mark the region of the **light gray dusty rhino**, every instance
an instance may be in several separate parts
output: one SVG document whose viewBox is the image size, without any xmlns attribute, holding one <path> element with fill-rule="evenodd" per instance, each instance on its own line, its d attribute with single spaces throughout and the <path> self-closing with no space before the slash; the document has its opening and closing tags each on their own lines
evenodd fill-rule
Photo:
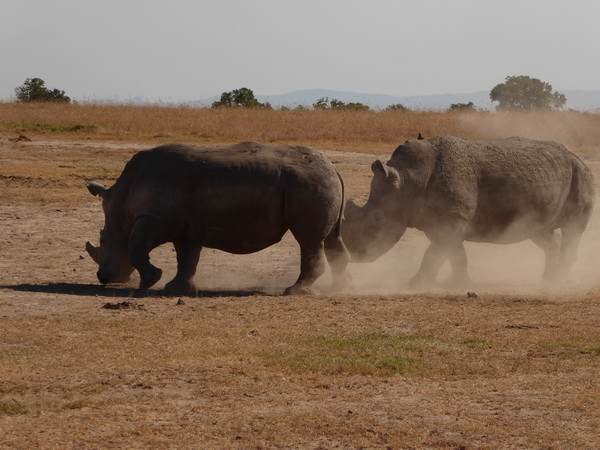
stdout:
<svg viewBox="0 0 600 450">
<path fill-rule="evenodd" d="M 463 242 L 468 241 L 507 244 L 530 239 L 544 250 L 546 260 L 544 278 L 550 280 L 567 276 L 571 265 L 576 260 L 578 243 L 591 215 L 595 196 L 594 181 L 591 171 L 579 158 L 557 143 L 531 140 L 515 137 L 491 142 L 473 143 L 452 137 L 438 137 L 427 140 L 411 140 L 398 147 L 385 165 L 379 159 L 372 164 L 373 178 L 367 203 L 361 208 L 351 201 L 346 204 L 342 236 L 354 262 L 371 262 L 395 246 L 408 226 L 424 231 L 430 242 L 418 272 L 409 282 L 409 287 L 426 287 L 432 285 L 444 261 L 449 260 L 453 272 L 449 282 L 459 287 L 471 283 L 467 270 L 467 259 Z"/>
<path fill-rule="evenodd" d="M 141 276 L 139 288 L 143 290 L 153 286 L 161 277 L 163 271 L 151 264 L 149 255 L 152 250 L 163 243 L 172 242 L 176 251 L 178 266 L 176 276 L 165 286 L 168 291 L 192 291 L 196 289 L 193 279 L 203 246 L 237 254 L 257 252 L 280 241 L 286 231 L 290 230 L 300 245 L 300 274 L 295 284 L 285 290 L 286 294 L 310 293 L 312 284 L 325 270 L 325 255 L 331 267 L 335 285 L 341 286 L 346 280 L 345 270 L 350 257 L 339 235 L 344 198 L 343 182 L 332 163 L 315 150 L 306 147 L 274 146 L 255 143 L 244 143 L 228 147 L 205 148 L 179 144 L 166 145 L 140 152 L 133 156 L 114 185 L 108 189 L 93 181 L 88 181 L 88 191 L 101 197 L 106 222 L 100 236 L 100 247 L 94 247 L 89 241 L 85 246 L 93 260 L 99 265 L 98 278 L 102 284 L 126 282 L 135 268 Z"/>
</svg>

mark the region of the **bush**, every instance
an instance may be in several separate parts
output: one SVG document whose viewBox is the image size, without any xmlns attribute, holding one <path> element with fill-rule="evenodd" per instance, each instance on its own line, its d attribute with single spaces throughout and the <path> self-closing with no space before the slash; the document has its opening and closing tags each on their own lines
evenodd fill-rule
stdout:
<svg viewBox="0 0 600 450">
<path fill-rule="evenodd" d="M 476 112 L 476 109 L 473 102 L 469 102 L 467 103 L 461 103 L 451 104 L 449 108 L 449 111 L 471 112 Z"/>
<path fill-rule="evenodd" d="M 212 108 L 223 107 L 234 107 L 257 108 L 266 108 L 270 109 L 271 105 L 267 102 L 263 104 L 256 99 L 252 90 L 244 87 L 228 92 L 223 92 L 219 101 L 212 104 Z"/>
<path fill-rule="evenodd" d="M 335 99 L 329 101 L 328 97 L 324 97 L 317 100 L 317 102 L 312 105 L 314 109 L 318 109 L 323 110 L 325 109 L 340 110 L 368 111 L 369 107 L 361 103 L 356 103 L 352 102 L 347 104 L 339 100 Z"/>
<path fill-rule="evenodd" d="M 385 110 L 386 111 L 401 111 L 408 112 L 409 110 L 410 109 L 401 104 L 391 104 L 393 105 L 389 105 Z"/>
<path fill-rule="evenodd" d="M 56 89 L 51 90 L 45 87 L 45 81 L 39 78 L 28 78 L 23 85 L 15 89 L 17 100 L 23 102 L 62 102 L 69 103 L 71 99 L 67 96 L 66 96 L 64 91 Z"/>
</svg>

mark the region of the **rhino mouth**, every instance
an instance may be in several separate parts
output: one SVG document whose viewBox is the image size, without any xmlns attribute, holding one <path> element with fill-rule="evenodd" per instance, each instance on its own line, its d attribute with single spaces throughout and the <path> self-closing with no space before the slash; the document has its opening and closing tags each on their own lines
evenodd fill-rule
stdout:
<svg viewBox="0 0 600 450">
<path fill-rule="evenodd" d="M 122 284 L 128 282 L 130 278 L 130 276 L 124 276 L 126 275 L 118 276 L 108 276 L 98 271 L 97 276 L 100 283 L 104 285 L 117 284 Z"/>
<path fill-rule="evenodd" d="M 99 270 L 97 272 L 97 277 L 100 283 L 104 285 L 115 284 L 120 284 L 128 282 L 130 280 L 130 276 L 133 271 L 133 268 L 127 268 L 123 267 L 117 270 L 111 269 L 102 264 L 99 252 L 100 247 L 96 247 L 88 241 L 86 244 L 86 250 L 94 262 L 100 266 Z"/>
</svg>

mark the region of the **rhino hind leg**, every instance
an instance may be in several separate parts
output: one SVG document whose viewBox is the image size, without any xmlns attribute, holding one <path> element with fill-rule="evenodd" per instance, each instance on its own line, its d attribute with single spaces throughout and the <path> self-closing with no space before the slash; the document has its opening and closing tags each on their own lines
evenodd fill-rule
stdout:
<svg viewBox="0 0 600 450">
<path fill-rule="evenodd" d="M 130 235 L 129 242 L 129 247 L 131 262 L 135 269 L 139 272 L 140 278 L 139 290 L 145 290 L 151 287 L 160 280 L 163 271 L 150 263 L 150 252 L 164 242 L 160 238 L 160 227 L 156 220 L 147 216 L 142 216 L 136 220 Z"/>
<path fill-rule="evenodd" d="M 301 250 L 301 255 L 300 274 L 295 284 L 284 290 L 284 295 L 308 295 L 313 294 L 312 286 L 316 279 L 325 273 L 325 260 L 324 245 L 322 241 L 317 245 L 306 245 L 300 244 Z"/>
<path fill-rule="evenodd" d="M 532 241 L 544 251 L 545 257 L 545 266 L 543 275 L 543 279 L 550 282 L 557 281 L 560 276 L 562 276 L 559 263 L 561 244 L 561 238 L 557 229 L 550 231 L 542 232 L 531 238 Z"/>
<path fill-rule="evenodd" d="M 569 225 L 571 226 L 566 226 L 561 229 L 561 234 L 562 234 L 559 258 L 559 269 L 563 278 L 568 279 L 571 267 L 577 259 L 577 253 L 580 240 L 585 228 L 578 225 Z"/>
<path fill-rule="evenodd" d="M 202 247 L 200 244 L 188 241 L 175 241 L 173 244 L 176 251 L 178 268 L 176 275 L 172 280 L 165 285 L 165 290 L 173 292 L 195 292 L 197 288 L 193 280 L 199 260 Z"/>
<path fill-rule="evenodd" d="M 333 281 L 332 286 L 333 291 L 338 291 L 350 286 L 351 282 L 351 276 L 345 271 L 350 260 L 350 256 L 340 236 L 333 230 L 326 239 L 324 243 L 324 249 L 327 260 L 331 268 Z"/>
</svg>

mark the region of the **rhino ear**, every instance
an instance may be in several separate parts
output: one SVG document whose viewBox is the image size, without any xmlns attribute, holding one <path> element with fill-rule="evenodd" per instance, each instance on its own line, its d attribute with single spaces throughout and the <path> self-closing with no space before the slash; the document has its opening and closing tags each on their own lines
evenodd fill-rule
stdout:
<svg viewBox="0 0 600 450">
<path fill-rule="evenodd" d="M 87 188 L 91 194 L 95 196 L 99 196 L 103 198 L 107 195 L 108 191 L 108 189 L 93 180 L 86 180 L 87 184 Z"/>
<path fill-rule="evenodd" d="M 400 188 L 400 176 L 396 169 L 388 166 L 384 166 L 380 160 L 376 160 L 371 166 L 372 170 L 375 175 L 381 175 L 385 177 L 390 184 L 396 188 Z"/>
<path fill-rule="evenodd" d="M 344 210 L 344 216 L 347 220 L 351 220 L 355 218 L 360 214 L 361 210 L 362 209 L 351 200 L 347 200 Z"/>
<path fill-rule="evenodd" d="M 399 189 L 401 184 L 400 179 L 400 175 L 396 169 L 392 167 L 389 167 L 387 171 L 387 178 L 390 184 L 391 184 L 397 189 Z"/>
<path fill-rule="evenodd" d="M 386 175 L 386 170 L 383 164 L 380 160 L 376 160 L 376 161 L 372 163 L 371 168 L 374 174 L 376 174 L 378 173 Z"/>
</svg>

